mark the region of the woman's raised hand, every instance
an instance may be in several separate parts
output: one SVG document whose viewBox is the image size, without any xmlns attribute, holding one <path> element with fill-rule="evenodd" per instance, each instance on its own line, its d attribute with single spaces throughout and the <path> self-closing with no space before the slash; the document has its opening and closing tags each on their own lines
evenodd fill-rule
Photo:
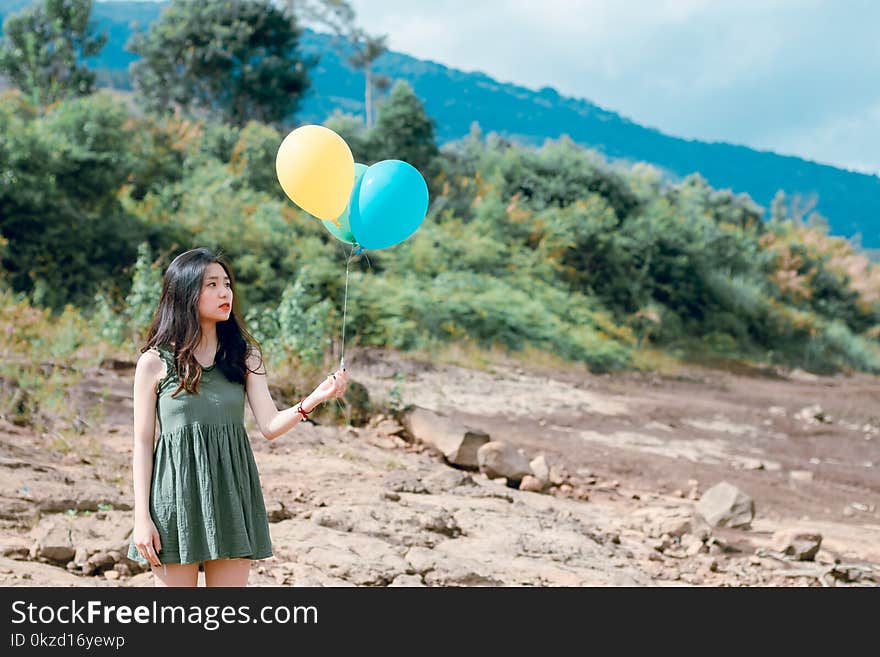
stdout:
<svg viewBox="0 0 880 657">
<path fill-rule="evenodd" d="M 347 371 L 341 369 L 328 376 L 315 390 L 315 394 L 323 401 L 335 398 L 341 398 L 344 394 L 347 388 L 348 382 L 348 375 Z"/>
</svg>

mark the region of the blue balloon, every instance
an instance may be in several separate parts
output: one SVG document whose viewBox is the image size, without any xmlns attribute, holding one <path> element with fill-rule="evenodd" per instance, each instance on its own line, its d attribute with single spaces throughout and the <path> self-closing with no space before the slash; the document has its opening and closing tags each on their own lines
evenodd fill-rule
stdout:
<svg viewBox="0 0 880 657">
<path fill-rule="evenodd" d="M 383 160 L 369 167 L 353 190 L 350 217 L 350 226 L 358 244 L 366 249 L 383 249 L 403 242 L 417 230 L 426 216 L 429 202 L 427 185 L 421 173 L 411 165 L 399 160 Z"/>
</svg>

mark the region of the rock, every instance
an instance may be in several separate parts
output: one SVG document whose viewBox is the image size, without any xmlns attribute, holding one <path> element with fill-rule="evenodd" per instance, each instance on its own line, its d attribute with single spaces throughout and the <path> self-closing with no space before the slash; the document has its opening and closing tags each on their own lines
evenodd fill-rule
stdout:
<svg viewBox="0 0 880 657">
<path fill-rule="evenodd" d="M 556 486 L 562 485 L 568 481 L 570 477 L 564 466 L 555 464 L 551 466 L 550 465 L 549 476 L 550 483 Z"/>
<path fill-rule="evenodd" d="M 721 526 L 735 528 L 749 528 L 754 517 L 755 507 L 753 500 L 737 487 L 727 482 L 721 482 L 705 492 L 695 507 L 698 514 L 705 519 L 710 526 Z"/>
<path fill-rule="evenodd" d="M 422 580 L 421 576 L 413 574 L 400 574 L 387 586 L 392 587 L 424 587 L 425 585 Z"/>
<path fill-rule="evenodd" d="M 519 490 L 540 493 L 544 490 L 544 485 L 537 477 L 530 475 L 526 475 L 520 483 Z"/>
<path fill-rule="evenodd" d="M 831 421 L 831 417 L 825 414 L 822 408 L 818 403 L 801 409 L 793 416 L 797 419 L 809 424 L 828 423 Z"/>
<path fill-rule="evenodd" d="M 83 547 L 78 547 L 75 552 L 74 561 L 78 567 L 82 567 L 83 564 L 85 564 L 88 558 L 88 551 Z"/>
<path fill-rule="evenodd" d="M 746 457 L 740 457 L 730 464 L 739 469 L 755 471 L 760 470 L 766 470 L 765 464 L 762 460 Z"/>
<path fill-rule="evenodd" d="M 118 580 L 120 577 L 120 572 L 113 570 L 108 570 L 103 573 L 104 577 L 108 580 Z"/>
<path fill-rule="evenodd" d="M 430 492 L 417 474 L 405 471 L 397 470 L 387 476 L 385 482 L 385 488 L 390 491 L 395 492 L 402 492 L 422 494 L 429 494 Z"/>
<path fill-rule="evenodd" d="M 415 439 L 427 444 L 440 452 L 448 462 L 462 467 L 473 468 L 479 467 L 477 452 L 481 446 L 491 441 L 489 435 L 481 430 L 469 427 L 446 416 L 438 414 L 423 408 L 417 407 L 404 416 L 404 424 L 407 430 Z"/>
<path fill-rule="evenodd" d="M 96 571 L 110 569 L 114 566 L 116 560 L 110 552 L 98 552 L 90 557 L 84 565 L 83 568 L 83 572 L 85 575 L 88 568 L 90 574 Z"/>
<path fill-rule="evenodd" d="M 114 564 L 113 570 L 119 573 L 123 577 L 132 577 L 132 571 L 128 564 L 122 562 Z"/>
<path fill-rule="evenodd" d="M 675 538 L 681 537 L 688 533 L 693 535 L 701 541 L 707 540 L 711 535 L 711 529 L 703 518 L 691 510 L 683 509 L 668 509 L 660 507 L 648 507 L 635 513 L 635 517 L 645 519 L 640 529 L 650 537 L 656 537 L 667 534 Z"/>
<path fill-rule="evenodd" d="M 476 486 L 473 478 L 466 472 L 452 468 L 442 467 L 421 480 L 430 493 L 437 494 L 450 491 L 459 487 Z"/>
<path fill-rule="evenodd" d="M 793 470 L 789 472 L 789 476 L 792 481 L 803 482 L 813 482 L 813 472 L 808 470 Z"/>
<path fill-rule="evenodd" d="M 267 514 L 269 523 L 277 523 L 292 517 L 292 513 L 288 510 L 280 500 L 271 500 L 266 505 Z"/>
<path fill-rule="evenodd" d="M 523 453 L 504 441 L 490 441 L 482 445 L 477 452 L 478 469 L 490 478 L 504 477 L 511 481 L 519 482 L 527 475 L 532 474 L 528 460 Z"/>
<path fill-rule="evenodd" d="M 550 468 L 548 463 L 544 454 L 540 454 L 529 463 L 533 476 L 539 480 L 543 486 L 547 485 L 550 481 Z"/>
<path fill-rule="evenodd" d="M 821 545 L 822 539 L 822 535 L 817 533 L 805 531 L 791 530 L 783 530 L 775 533 L 773 538 L 772 549 L 776 551 L 792 557 L 796 560 L 800 560 L 809 561 L 814 559 Z"/>
<path fill-rule="evenodd" d="M 31 531 L 30 536 L 34 541 L 31 552 L 31 559 L 43 559 L 64 566 L 69 561 L 73 560 L 76 549 L 73 543 L 74 520 L 68 516 L 54 516 L 45 519 Z"/>
<path fill-rule="evenodd" d="M 18 536 L 2 536 L 0 539 L 0 556 L 6 557 L 19 560 L 26 559 L 29 557 L 33 542 L 26 538 Z"/>
<path fill-rule="evenodd" d="M 838 563 L 841 561 L 828 551 L 820 548 L 814 558 L 814 561 L 821 564 L 826 565 L 832 565 Z"/>
<path fill-rule="evenodd" d="M 590 497 L 590 491 L 586 487 L 582 486 L 575 486 L 572 492 L 573 497 L 582 501 L 589 501 Z"/>
<path fill-rule="evenodd" d="M 385 419 L 375 424 L 375 429 L 381 434 L 388 436 L 399 436 L 405 432 L 405 428 L 400 423 L 393 419 Z"/>
<path fill-rule="evenodd" d="M 681 544 L 684 549 L 687 556 L 694 556 L 701 553 L 708 552 L 709 548 L 697 537 L 692 534 L 685 534 L 681 540 Z"/>
</svg>

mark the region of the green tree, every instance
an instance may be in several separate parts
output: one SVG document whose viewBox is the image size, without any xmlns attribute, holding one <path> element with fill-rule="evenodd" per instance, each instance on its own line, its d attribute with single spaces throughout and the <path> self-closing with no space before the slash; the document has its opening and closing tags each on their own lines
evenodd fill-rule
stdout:
<svg viewBox="0 0 880 657">
<path fill-rule="evenodd" d="M 369 135 L 371 160 L 396 159 L 406 161 L 421 171 L 427 178 L 434 169 L 434 161 L 439 152 L 435 140 L 434 122 L 427 114 L 423 104 L 408 84 L 400 81 L 393 88 L 388 98 L 379 107 L 377 120 Z"/>
<path fill-rule="evenodd" d="M 43 0 L 41 4 L 36 4 L 8 17 L 3 23 L 3 36 L 0 40 L 0 71 L 37 106 L 42 107 L 71 96 L 83 96 L 92 93 L 96 75 L 81 63 L 83 59 L 97 55 L 106 43 L 107 34 L 96 34 L 90 19 L 92 0 Z"/>
<path fill-rule="evenodd" d="M 102 93 L 61 102 L 44 115 L 34 118 L 25 107 L 16 112 L 14 103 L 0 102 L 0 233 L 9 244 L 2 261 L 13 291 L 30 293 L 36 303 L 58 309 L 68 303 L 89 305 L 99 281 L 111 280 L 135 259 L 136 245 L 146 237 L 146 228 L 123 213 L 117 194 L 132 170 L 133 155 L 130 150 L 130 134 L 126 127 L 127 114 L 124 106 Z"/>
<path fill-rule="evenodd" d="M 147 32 L 133 35 L 128 48 L 142 57 L 131 65 L 131 74 L 136 87 L 151 110 L 168 113 L 177 107 L 185 111 L 212 114 L 233 125 L 241 126 L 251 120 L 267 123 L 279 121 L 295 112 L 301 97 L 310 84 L 306 68 L 315 62 L 298 57 L 297 46 L 301 31 L 293 18 L 267 0 L 228 0 L 224 2 L 203 2 L 195 0 L 174 0 Z"/>
</svg>

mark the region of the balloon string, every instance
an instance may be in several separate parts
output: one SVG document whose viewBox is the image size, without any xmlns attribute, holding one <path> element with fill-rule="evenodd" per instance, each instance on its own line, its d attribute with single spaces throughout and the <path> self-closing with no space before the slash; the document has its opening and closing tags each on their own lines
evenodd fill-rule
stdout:
<svg viewBox="0 0 880 657">
<path fill-rule="evenodd" d="M 344 297 L 344 306 L 342 328 L 341 357 L 340 364 L 341 369 L 345 369 L 344 355 L 345 341 L 345 335 L 347 312 L 347 300 L 349 283 L 350 267 L 351 262 L 355 255 L 366 254 L 363 248 L 356 244 L 352 248 L 347 260 L 346 267 L 346 279 Z M 370 267 L 369 259 L 367 258 Z"/>
<path fill-rule="evenodd" d="M 344 358 L 345 338 L 345 334 L 347 311 L 347 302 L 350 266 L 351 260 L 354 253 L 354 247 L 352 250 L 347 260 L 346 267 L 346 277 L 344 297 L 344 309 L 342 327 L 341 357 L 340 364 L 340 369 L 345 369 Z"/>
</svg>

